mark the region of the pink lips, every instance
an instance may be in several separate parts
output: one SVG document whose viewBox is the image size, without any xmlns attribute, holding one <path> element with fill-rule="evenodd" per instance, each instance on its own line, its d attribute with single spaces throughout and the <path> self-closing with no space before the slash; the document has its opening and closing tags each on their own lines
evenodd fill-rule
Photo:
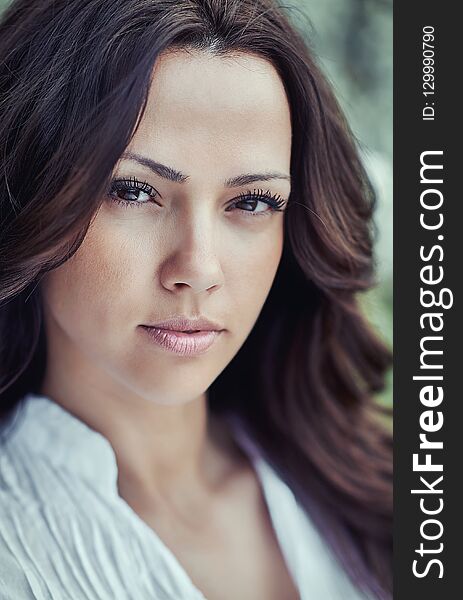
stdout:
<svg viewBox="0 0 463 600">
<path fill-rule="evenodd" d="M 143 330 L 146 332 L 151 340 L 158 345 L 180 356 L 189 356 L 201 354 L 207 351 L 212 345 L 221 332 L 217 330 L 204 330 L 187 333 L 184 331 L 177 331 L 170 329 L 163 329 L 158 327 L 142 325 Z"/>
</svg>

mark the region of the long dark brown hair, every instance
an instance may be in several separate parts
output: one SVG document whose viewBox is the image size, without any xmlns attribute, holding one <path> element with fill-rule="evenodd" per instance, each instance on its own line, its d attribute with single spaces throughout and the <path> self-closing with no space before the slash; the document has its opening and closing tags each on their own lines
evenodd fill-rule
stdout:
<svg viewBox="0 0 463 600">
<path fill-rule="evenodd" d="M 375 199 L 351 133 L 331 90 L 303 39 L 284 10 L 271 0 L 65 0 L 14 0 L 0 22 L 0 402 L 4 433 L 26 393 L 39 391 L 45 368 L 45 341 L 39 283 L 43 274 L 65 262 L 78 248 L 107 190 L 114 166 L 129 143 L 144 113 L 153 68 L 159 54 L 169 48 L 193 48 L 215 53 L 248 52 L 267 58 L 279 72 L 290 104 L 293 135 L 291 170 L 293 185 L 286 215 L 283 255 L 273 285 L 255 327 L 237 355 L 209 388 L 209 410 L 238 416 L 330 544 L 355 584 L 382 599 L 391 598 L 392 504 L 391 434 L 379 424 L 379 409 L 372 396 L 384 387 L 384 375 L 391 362 L 390 350 L 377 338 L 358 308 L 357 294 L 374 285 L 374 228 L 372 221 Z"/>
</svg>

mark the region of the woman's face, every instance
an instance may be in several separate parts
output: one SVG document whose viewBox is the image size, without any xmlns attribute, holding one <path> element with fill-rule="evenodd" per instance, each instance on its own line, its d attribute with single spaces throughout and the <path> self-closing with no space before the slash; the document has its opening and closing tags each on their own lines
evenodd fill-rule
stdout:
<svg viewBox="0 0 463 600">
<path fill-rule="evenodd" d="M 110 386 L 165 404 L 185 402 L 203 394 L 242 346 L 258 317 L 274 279 L 282 253 L 284 212 L 272 210 L 271 201 L 280 200 L 280 209 L 285 209 L 290 190 L 291 126 L 289 108 L 283 85 L 274 67 L 264 59 L 248 54 L 218 57 L 206 52 L 166 52 L 156 64 L 145 114 L 125 154 L 114 169 L 112 186 L 75 256 L 43 278 L 42 287 L 50 352 L 49 370 L 57 359 L 72 368 L 82 384 Z M 153 325 L 176 315 L 188 317 L 203 316 L 221 325 L 222 330 L 207 351 L 183 355 L 155 343 L 142 325 Z"/>
</svg>

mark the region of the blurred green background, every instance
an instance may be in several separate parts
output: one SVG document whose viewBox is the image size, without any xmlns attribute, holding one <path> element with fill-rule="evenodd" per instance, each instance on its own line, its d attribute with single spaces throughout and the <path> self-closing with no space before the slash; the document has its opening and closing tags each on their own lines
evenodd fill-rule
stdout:
<svg viewBox="0 0 463 600">
<path fill-rule="evenodd" d="M 392 38 L 392 0 L 288 0 L 281 3 L 287 7 L 297 27 L 303 31 L 310 47 L 317 55 L 337 94 L 338 99 L 346 113 L 361 150 L 368 172 L 376 190 L 378 200 L 375 221 L 378 227 L 376 250 L 378 285 L 371 291 L 361 296 L 360 300 L 370 321 L 387 344 L 392 348 L 392 255 Z M 377 397 L 381 404 L 392 405 L 392 369 L 387 376 L 387 389 Z M 8 0 L 0 0 L 0 10 L 8 4 Z"/>
</svg>

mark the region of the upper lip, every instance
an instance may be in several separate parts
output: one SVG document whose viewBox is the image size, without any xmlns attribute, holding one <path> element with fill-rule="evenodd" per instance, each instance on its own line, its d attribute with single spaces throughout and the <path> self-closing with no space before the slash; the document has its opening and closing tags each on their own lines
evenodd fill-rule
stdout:
<svg viewBox="0 0 463 600">
<path fill-rule="evenodd" d="M 189 330 L 198 331 L 220 331 L 224 328 L 218 323 L 201 316 L 194 318 L 189 318 L 182 315 L 176 315 L 161 322 L 150 324 L 144 326 L 176 331 L 191 331 Z"/>
</svg>

